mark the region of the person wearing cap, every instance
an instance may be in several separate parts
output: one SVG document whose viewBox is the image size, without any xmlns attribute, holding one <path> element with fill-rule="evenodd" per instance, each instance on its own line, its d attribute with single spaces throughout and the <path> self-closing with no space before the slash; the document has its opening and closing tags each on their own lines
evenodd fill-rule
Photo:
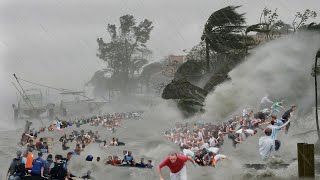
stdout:
<svg viewBox="0 0 320 180">
<path fill-rule="evenodd" d="M 20 164 L 24 165 L 22 161 L 22 153 L 19 149 L 16 153 L 17 157 L 13 159 L 12 163 L 10 164 L 7 174 L 7 178 L 9 174 L 9 180 L 20 180 L 22 176 L 26 175 L 20 172 L 17 172 L 17 171 L 16 167 Z"/>
<path fill-rule="evenodd" d="M 42 158 L 43 155 L 40 151 L 38 154 L 38 158 L 35 159 L 32 164 L 31 176 L 39 176 L 44 177 L 44 169 L 46 166 L 46 161 L 43 159 Z"/>
<path fill-rule="evenodd" d="M 285 123 L 289 120 L 292 115 L 292 112 L 296 111 L 296 105 L 291 105 L 291 108 L 285 112 L 282 116 L 282 119 L 281 119 L 283 123 Z M 290 128 L 290 123 L 288 123 L 287 127 L 286 125 L 286 129 L 285 133 L 287 134 L 288 132 L 289 126 Z"/>
</svg>

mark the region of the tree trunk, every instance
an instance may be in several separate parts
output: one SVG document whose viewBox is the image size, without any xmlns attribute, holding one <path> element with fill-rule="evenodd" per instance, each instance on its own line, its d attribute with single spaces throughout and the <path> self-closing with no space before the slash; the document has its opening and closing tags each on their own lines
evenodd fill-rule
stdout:
<svg viewBox="0 0 320 180">
<path fill-rule="evenodd" d="M 205 40 L 206 44 L 206 58 L 207 68 L 207 72 L 210 72 L 210 60 L 209 47 L 209 43 L 207 39 Z"/>
<path fill-rule="evenodd" d="M 150 93 L 150 87 L 149 80 L 147 80 L 146 85 L 146 89 L 147 93 Z"/>
<path fill-rule="evenodd" d="M 130 62 L 128 52 L 127 42 L 128 44 L 127 39 L 125 39 L 125 53 L 126 63 L 124 64 L 125 68 L 124 66 L 123 81 L 123 89 L 120 91 L 123 91 L 123 94 L 126 95 L 128 94 L 128 90 L 129 74 L 129 60 Z"/>
<path fill-rule="evenodd" d="M 314 71 L 315 75 L 315 98 L 316 114 L 316 121 L 317 129 L 318 139 L 320 139 L 320 132 L 319 128 L 318 113 L 318 102 L 317 87 L 317 61 L 318 57 L 316 55 L 315 62 L 315 73 Z"/>
<path fill-rule="evenodd" d="M 247 38 L 247 33 L 245 33 L 245 60 L 247 58 L 248 52 Z"/>
</svg>

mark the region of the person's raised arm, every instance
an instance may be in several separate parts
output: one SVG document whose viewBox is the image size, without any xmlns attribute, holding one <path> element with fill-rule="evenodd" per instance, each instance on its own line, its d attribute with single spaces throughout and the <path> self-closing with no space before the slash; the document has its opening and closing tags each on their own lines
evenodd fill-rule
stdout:
<svg viewBox="0 0 320 180">
<path fill-rule="evenodd" d="M 288 121 L 281 126 L 279 127 L 282 128 L 289 124 L 291 120 L 289 119 Z"/>
<path fill-rule="evenodd" d="M 260 123 L 260 125 L 264 125 L 269 124 L 272 122 L 270 121 L 266 121 L 262 123 Z"/>
<path fill-rule="evenodd" d="M 266 96 L 266 101 L 270 103 L 274 103 L 267 97 Z"/>
<path fill-rule="evenodd" d="M 285 112 L 285 109 L 282 104 L 280 105 L 281 104 L 276 104 L 277 107 L 281 107 Z"/>
<path fill-rule="evenodd" d="M 190 157 L 188 157 L 188 159 L 191 163 L 192 162 L 193 165 L 196 166 L 196 164 L 194 160 Z"/>
</svg>

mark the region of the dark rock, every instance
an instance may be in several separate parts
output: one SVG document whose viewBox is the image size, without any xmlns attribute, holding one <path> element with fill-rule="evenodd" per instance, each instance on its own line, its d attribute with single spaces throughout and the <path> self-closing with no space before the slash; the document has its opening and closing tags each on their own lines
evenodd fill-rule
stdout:
<svg viewBox="0 0 320 180">
<path fill-rule="evenodd" d="M 214 91 L 215 87 L 220 84 L 227 80 L 231 80 L 231 79 L 228 75 L 228 74 L 220 72 L 216 72 L 218 73 L 215 73 L 211 76 L 209 80 L 204 87 L 204 89 L 208 92 Z"/>
<path fill-rule="evenodd" d="M 191 84 L 191 83 L 184 79 L 179 79 L 181 80 L 174 80 L 166 86 L 164 90 L 163 89 L 162 98 L 165 99 L 191 99 L 201 103 L 205 101 L 204 100 L 208 93 L 207 91 L 201 88 Z"/>
</svg>

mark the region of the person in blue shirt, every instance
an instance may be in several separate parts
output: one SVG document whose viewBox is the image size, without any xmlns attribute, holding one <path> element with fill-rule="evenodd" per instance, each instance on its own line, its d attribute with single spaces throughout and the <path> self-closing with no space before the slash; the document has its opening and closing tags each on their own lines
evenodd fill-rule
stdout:
<svg viewBox="0 0 320 180">
<path fill-rule="evenodd" d="M 46 161 L 43 159 L 42 158 L 43 155 L 40 151 L 38 154 L 38 158 L 35 159 L 32 164 L 31 176 L 39 176 L 44 177 L 44 169 L 46 166 Z"/>
<path fill-rule="evenodd" d="M 272 129 L 271 137 L 275 142 L 275 148 L 276 152 L 280 147 L 281 143 L 277 138 L 277 134 L 281 131 L 280 130 L 288 125 L 289 122 L 290 124 L 290 119 L 289 121 L 285 123 L 280 125 L 281 126 L 277 125 L 280 123 L 277 123 L 277 119 L 275 115 L 271 115 L 272 119 L 270 123 L 271 125 L 268 126 L 268 128 Z"/>
<path fill-rule="evenodd" d="M 122 162 L 124 162 L 128 164 L 128 165 L 132 165 L 133 163 L 133 158 L 131 150 L 130 152 L 129 150 L 127 156 L 126 154 Z"/>
</svg>

